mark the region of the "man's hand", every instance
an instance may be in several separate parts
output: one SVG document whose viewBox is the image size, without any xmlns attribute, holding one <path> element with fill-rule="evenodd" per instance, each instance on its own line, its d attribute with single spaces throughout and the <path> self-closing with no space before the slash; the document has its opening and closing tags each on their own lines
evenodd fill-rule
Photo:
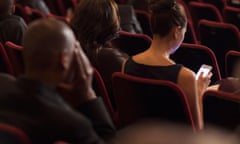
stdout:
<svg viewBox="0 0 240 144">
<path fill-rule="evenodd" d="M 96 98 L 96 96 L 94 90 L 92 89 L 92 85 L 93 69 L 88 59 L 79 44 L 80 43 L 76 43 L 76 47 L 74 51 L 73 61 L 69 69 L 69 72 L 68 77 L 71 77 L 71 79 L 68 78 L 68 82 L 60 83 L 58 87 L 59 91 L 69 103 L 75 107 L 76 107 L 80 104 Z"/>
</svg>

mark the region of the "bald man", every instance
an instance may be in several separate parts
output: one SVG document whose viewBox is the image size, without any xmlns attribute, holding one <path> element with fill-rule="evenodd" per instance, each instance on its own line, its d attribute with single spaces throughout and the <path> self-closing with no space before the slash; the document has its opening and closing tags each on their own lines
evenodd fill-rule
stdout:
<svg viewBox="0 0 240 144">
<path fill-rule="evenodd" d="M 30 138 L 33 143 L 45 144 L 54 142 L 58 140 L 62 140 L 70 143 L 93 144 L 97 144 L 104 143 L 114 137 L 115 129 L 101 99 L 96 96 L 91 86 L 92 75 L 93 71 L 88 60 L 77 42 L 71 29 L 65 23 L 50 19 L 41 19 L 30 24 L 28 29 L 25 34 L 23 42 L 24 49 L 23 52 L 25 67 L 25 75 L 19 79 L 15 80 L 0 75 L 0 120 L 16 126 L 23 130 Z M 71 107 L 61 98 L 66 95 L 72 99 Z"/>
<path fill-rule="evenodd" d="M 14 43 L 19 45 L 23 43 L 22 42 L 23 35 L 27 27 L 26 23 L 25 22 L 21 17 L 13 15 L 15 9 L 14 8 L 14 0 L 0 0 L 0 41 L 4 44 L 6 41 L 10 41 Z"/>
</svg>

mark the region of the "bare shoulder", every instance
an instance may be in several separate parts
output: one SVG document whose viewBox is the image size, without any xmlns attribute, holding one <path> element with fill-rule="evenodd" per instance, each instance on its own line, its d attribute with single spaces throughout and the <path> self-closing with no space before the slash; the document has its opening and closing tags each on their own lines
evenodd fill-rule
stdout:
<svg viewBox="0 0 240 144">
<path fill-rule="evenodd" d="M 183 88 L 187 91 L 191 90 L 189 89 L 193 90 L 192 88 L 196 86 L 196 84 L 195 73 L 191 70 L 185 67 L 183 67 L 180 71 L 178 78 L 178 79 L 177 83 Z"/>
<path fill-rule="evenodd" d="M 195 79 L 195 72 L 194 72 L 191 70 L 185 67 L 183 67 L 180 71 L 179 75 L 179 79 L 183 79 L 187 80 L 191 79 Z"/>
</svg>

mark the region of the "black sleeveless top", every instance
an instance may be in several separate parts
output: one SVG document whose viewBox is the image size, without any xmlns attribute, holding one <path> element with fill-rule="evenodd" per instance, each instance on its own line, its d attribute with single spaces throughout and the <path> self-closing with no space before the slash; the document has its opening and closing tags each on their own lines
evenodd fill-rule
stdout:
<svg viewBox="0 0 240 144">
<path fill-rule="evenodd" d="M 180 71 L 183 66 L 182 64 L 177 64 L 166 66 L 151 66 L 137 63 L 134 61 L 133 60 L 131 56 L 126 62 L 125 65 L 124 69 L 124 73 L 140 77 L 153 79 L 166 80 L 173 81 L 171 82 L 177 83 L 178 77 Z"/>
</svg>

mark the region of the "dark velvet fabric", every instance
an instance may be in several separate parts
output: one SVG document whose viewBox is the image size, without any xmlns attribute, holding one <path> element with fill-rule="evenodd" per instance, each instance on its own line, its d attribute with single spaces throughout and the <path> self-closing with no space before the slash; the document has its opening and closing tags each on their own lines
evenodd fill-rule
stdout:
<svg viewBox="0 0 240 144">
<path fill-rule="evenodd" d="M 46 85 L 40 82 L 24 78 L 14 80 L 4 76 L 0 76 L 0 84 L 1 88 L 0 95 L 0 120 L 16 126 L 23 130 L 28 135 L 34 144 L 51 144 L 56 141 L 61 140 L 71 143 L 92 144 L 100 144 L 104 143 L 113 137 L 115 133 L 115 129 L 101 99 L 99 98 L 88 102 L 81 105 L 78 110 L 75 110 L 66 103 L 54 88 Z"/>
</svg>

